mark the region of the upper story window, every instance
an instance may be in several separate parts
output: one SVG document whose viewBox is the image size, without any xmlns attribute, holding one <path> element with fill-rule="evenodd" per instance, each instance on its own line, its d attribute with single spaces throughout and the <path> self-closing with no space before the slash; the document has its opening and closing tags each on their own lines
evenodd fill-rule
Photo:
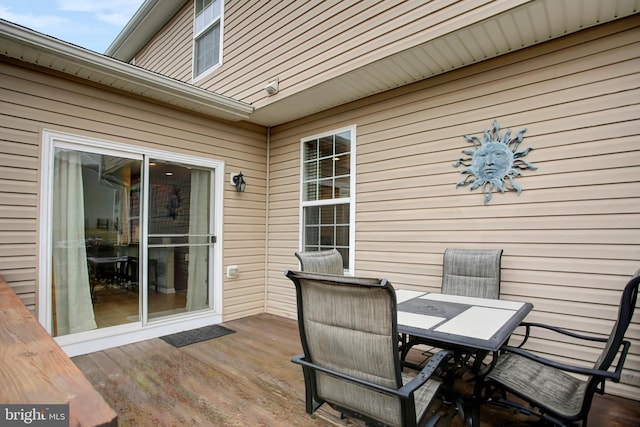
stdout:
<svg viewBox="0 0 640 427">
<path fill-rule="evenodd" d="M 336 248 L 342 254 L 345 272 L 353 273 L 355 230 L 354 224 L 355 198 L 355 126 L 303 139 L 301 150 L 302 171 L 301 184 L 301 249 L 305 251 L 318 251 Z"/>
<path fill-rule="evenodd" d="M 194 44 L 194 78 L 213 68 L 221 63 L 222 57 L 222 24 L 223 0 L 195 0 Z"/>
</svg>

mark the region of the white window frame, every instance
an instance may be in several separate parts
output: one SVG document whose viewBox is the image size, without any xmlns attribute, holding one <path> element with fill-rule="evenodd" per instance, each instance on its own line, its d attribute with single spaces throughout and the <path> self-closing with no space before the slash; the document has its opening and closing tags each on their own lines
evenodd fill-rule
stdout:
<svg viewBox="0 0 640 427">
<path fill-rule="evenodd" d="M 193 48 L 192 71 L 193 81 L 201 80 L 222 65 L 223 55 L 223 50 L 224 30 L 223 26 L 224 20 L 224 0 L 213 0 L 211 5 L 200 13 L 199 15 L 196 15 L 195 1 L 194 0 Z M 218 61 L 212 66 L 198 74 L 196 62 L 198 58 L 197 43 L 200 38 L 216 25 L 219 25 L 219 48 Z M 211 20 L 202 24 L 202 28 L 198 28 L 198 18 L 206 12 L 209 7 L 213 9 L 216 2 L 218 2 L 220 6 L 220 13 L 216 16 L 212 16 Z"/>
<path fill-rule="evenodd" d="M 355 226 L 356 204 L 356 143 L 357 139 L 356 124 L 332 130 L 318 134 L 302 138 L 300 141 L 300 169 L 299 220 L 299 250 L 304 250 L 304 208 L 314 206 L 324 206 L 340 204 L 349 204 L 349 257 L 348 264 L 349 268 L 345 270 L 345 274 L 350 275 L 355 275 Z M 349 197 L 335 199 L 328 199 L 309 201 L 304 201 L 304 142 L 341 133 L 347 131 L 351 132 L 350 151 L 350 186 Z"/>
<path fill-rule="evenodd" d="M 148 158 L 154 158 L 208 168 L 212 169 L 213 193 L 212 207 L 214 222 L 213 232 L 216 236 L 216 244 L 213 249 L 213 261 L 210 266 L 211 281 L 209 291 L 212 297 L 209 309 L 186 313 L 178 317 L 169 317 L 145 322 L 143 317 L 140 321 L 57 337 L 53 338 L 70 357 L 153 338 L 169 334 L 222 322 L 223 294 L 223 259 L 222 255 L 223 241 L 223 226 L 224 162 L 215 160 L 125 144 L 44 129 L 43 136 L 41 175 L 41 189 L 39 247 L 38 300 L 37 312 L 39 321 L 48 332 L 52 332 L 52 298 L 51 291 L 52 257 L 53 172 L 55 147 L 63 147 L 111 155 L 120 155 L 132 158 L 146 158 L 144 165 L 144 180 L 148 179 Z M 141 245 L 147 241 L 147 222 L 141 225 Z M 141 313 L 146 312 L 146 297 L 144 291 L 141 306 Z M 142 282 L 147 284 L 146 269 L 142 269 Z"/>
</svg>

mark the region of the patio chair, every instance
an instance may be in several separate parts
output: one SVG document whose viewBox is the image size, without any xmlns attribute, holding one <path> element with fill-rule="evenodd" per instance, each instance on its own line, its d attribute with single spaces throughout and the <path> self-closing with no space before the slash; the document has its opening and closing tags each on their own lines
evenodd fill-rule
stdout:
<svg viewBox="0 0 640 427">
<path fill-rule="evenodd" d="M 502 249 L 478 249 L 446 248 L 443 257 L 443 266 L 441 292 L 447 294 L 498 299 L 500 292 L 501 264 Z M 431 342 L 418 337 L 401 335 L 401 357 L 405 366 L 416 369 L 422 365 L 405 362 L 406 357 L 411 348 L 416 345 L 425 345 L 430 346 Z M 458 354 L 456 358 L 461 366 L 466 365 L 470 356 L 469 354 Z M 482 357 L 478 357 L 472 370 L 477 371 L 480 367 Z M 423 352 L 424 356 L 428 357 L 438 349 L 431 348 Z"/>
<path fill-rule="evenodd" d="M 320 251 L 314 251 L 296 252 L 295 255 L 299 260 L 301 265 L 301 270 L 307 272 L 312 272 L 339 275 L 344 275 L 343 259 L 341 253 L 335 249 Z"/>
<path fill-rule="evenodd" d="M 442 293 L 475 297 L 499 299 L 500 281 L 502 249 L 469 249 L 449 248 L 445 250 L 443 260 Z"/>
<path fill-rule="evenodd" d="M 311 414 L 325 403 L 343 414 L 363 420 L 369 424 L 395 426 L 414 426 L 437 422 L 438 414 L 430 419 L 428 410 L 442 383 L 431 376 L 449 356 L 449 352 L 442 352 L 434 356 L 420 373 L 414 377 L 402 373 L 397 347 L 397 312 L 395 291 L 386 279 L 369 279 L 313 273 L 287 271 L 286 275 L 296 286 L 299 331 L 304 354 L 292 357 L 292 362 L 302 366 L 305 383 L 306 413 Z"/>
<path fill-rule="evenodd" d="M 634 313 L 640 279 L 640 270 L 638 270 L 624 288 L 622 295 L 617 319 L 609 337 L 596 337 L 583 335 L 545 324 L 523 322 L 521 326 L 526 327 L 523 342 L 516 347 L 506 345 L 493 370 L 489 371 L 486 390 L 490 398 L 500 392 L 497 398 L 493 398 L 490 402 L 497 405 L 516 408 L 524 413 L 536 415 L 542 419 L 559 425 L 570 425 L 581 420 L 583 426 L 587 426 L 587 419 L 594 393 L 604 394 L 605 381 L 609 379 L 618 383 L 631 342 L 623 338 Z M 592 368 L 571 365 L 554 361 L 532 353 L 521 348 L 535 327 L 577 339 L 589 346 L 596 342 L 605 343 L 603 350 Z M 506 391 L 526 401 L 530 406 L 507 399 Z M 612 362 L 620 355 L 613 371 Z"/>
</svg>

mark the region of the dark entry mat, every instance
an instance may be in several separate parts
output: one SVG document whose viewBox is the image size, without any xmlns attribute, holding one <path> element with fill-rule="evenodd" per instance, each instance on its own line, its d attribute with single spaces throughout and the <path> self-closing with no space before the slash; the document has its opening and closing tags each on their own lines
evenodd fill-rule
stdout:
<svg viewBox="0 0 640 427">
<path fill-rule="evenodd" d="M 181 332 L 160 337 L 161 339 L 175 347 L 180 347 L 211 339 L 234 333 L 235 331 L 220 325 L 212 325 Z"/>
</svg>

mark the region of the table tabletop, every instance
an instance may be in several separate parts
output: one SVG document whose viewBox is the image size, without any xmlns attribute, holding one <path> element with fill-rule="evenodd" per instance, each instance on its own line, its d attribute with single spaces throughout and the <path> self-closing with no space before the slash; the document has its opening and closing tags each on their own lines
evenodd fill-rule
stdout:
<svg viewBox="0 0 640 427">
<path fill-rule="evenodd" d="M 498 351 L 520 323 L 534 307 L 531 303 L 497 299 L 490 299 L 396 289 L 398 332 L 425 339 L 437 344 L 489 351 Z"/>
</svg>

